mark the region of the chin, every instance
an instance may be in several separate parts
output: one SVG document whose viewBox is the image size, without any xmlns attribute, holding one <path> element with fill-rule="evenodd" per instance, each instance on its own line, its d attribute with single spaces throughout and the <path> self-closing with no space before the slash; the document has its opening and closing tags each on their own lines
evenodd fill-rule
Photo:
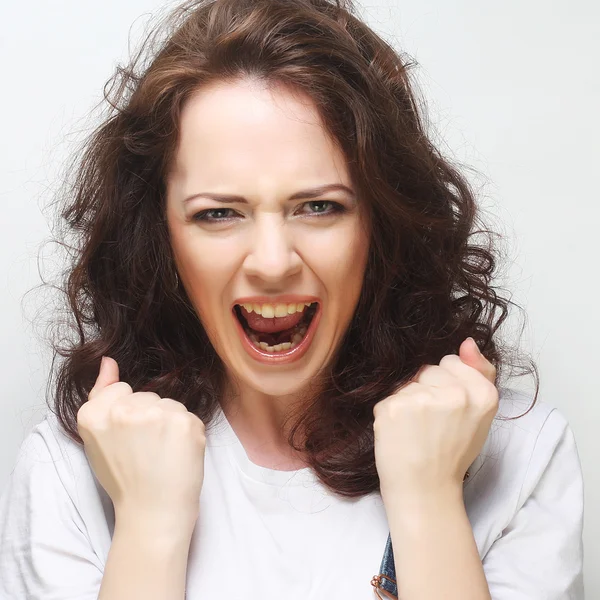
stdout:
<svg viewBox="0 0 600 600">
<path fill-rule="evenodd" d="M 310 385 L 314 384 L 322 370 L 316 363 L 314 359 L 300 368 L 298 364 L 285 364 L 274 366 L 263 365 L 259 363 L 249 364 L 244 360 L 236 365 L 229 364 L 229 369 L 230 374 L 240 387 L 251 390 L 257 393 L 275 397 L 279 397 L 302 394 L 308 394 Z"/>
<path fill-rule="evenodd" d="M 269 396 L 280 397 L 299 394 L 306 390 L 313 380 L 316 373 L 312 373 L 304 375 L 297 373 L 284 372 L 278 373 L 272 373 L 251 374 L 246 374 L 243 378 L 244 384 L 256 392 Z"/>
</svg>

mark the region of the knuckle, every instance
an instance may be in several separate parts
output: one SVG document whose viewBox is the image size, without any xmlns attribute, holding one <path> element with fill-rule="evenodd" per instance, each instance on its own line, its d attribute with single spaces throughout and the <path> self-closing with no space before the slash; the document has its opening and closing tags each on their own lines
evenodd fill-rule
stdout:
<svg viewBox="0 0 600 600">
<path fill-rule="evenodd" d="M 114 397 L 129 396 L 133 394 L 133 389 L 128 383 L 123 381 L 119 381 L 111 384 L 106 390 L 106 394 L 110 394 L 110 397 Z M 103 394 L 102 390 L 99 394 Z"/>
<path fill-rule="evenodd" d="M 484 382 L 480 389 L 477 396 L 479 400 L 478 404 L 483 412 L 486 413 L 497 410 L 499 403 L 499 395 L 498 390 L 495 385 L 494 385 L 489 382 Z"/>
<path fill-rule="evenodd" d="M 203 435 L 205 434 L 205 425 L 203 421 L 195 414 L 191 412 L 187 411 L 186 417 L 187 417 L 189 421 L 192 425 L 193 429 Z"/>
<path fill-rule="evenodd" d="M 88 403 L 84 403 L 78 410 L 76 415 L 76 419 L 78 426 L 88 427 L 90 424 L 92 415 L 90 414 L 91 410 Z"/>
<path fill-rule="evenodd" d="M 108 416 L 111 422 L 118 423 L 123 423 L 129 421 L 132 411 L 132 407 L 128 404 L 124 402 L 115 402 L 109 407 L 108 412 Z"/>
<path fill-rule="evenodd" d="M 99 397 L 104 396 L 111 398 L 123 396 L 129 396 L 133 394 L 133 388 L 126 382 L 120 381 L 111 384 L 107 388 L 98 390 L 99 389 L 93 388 L 89 391 L 88 398 L 90 400 L 95 400 Z"/>
<path fill-rule="evenodd" d="M 415 406 L 423 409 L 427 409 L 433 406 L 436 402 L 436 398 L 434 393 L 430 388 L 425 388 L 416 392 L 414 398 L 414 402 L 410 402 Z"/>
<path fill-rule="evenodd" d="M 150 403 L 154 404 L 156 401 L 162 399 L 157 393 L 149 391 L 139 391 L 131 394 L 131 400 L 138 402 L 145 403 Z"/>
<path fill-rule="evenodd" d="M 162 406 L 165 409 L 178 412 L 185 413 L 189 412 L 188 410 L 182 402 L 173 399 L 171 398 L 165 397 L 158 400 L 158 404 Z"/>
<path fill-rule="evenodd" d="M 109 409 L 110 417 L 111 421 L 117 424 L 126 426 L 155 423 L 161 420 L 163 416 L 163 410 L 154 404 L 140 403 L 131 402 L 128 397 L 114 403 Z"/>
<path fill-rule="evenodd" d="M 89 409 L 89 404 L 88 402 L 84 402 L 78 409 L 76 414 L 77 418 L 77 419 L 84 418 L 86 418 L 83 416 L 87 416 L 87 413 Z"/>
<path fill-rule="evenodd" d="M 391 396 L 377 403 L 374 408 L 373 411 L 374 420 L 373 425 L 374 428 L 379 428 L 379 426 L 394 419 L 397 411 L 393 405 L 396 404 L 392 401 L 395 397 Z"/>
<path fill-rule="evenodd" d="M 419 370 L 416 376 L 415 377 L 415 381 L 418 381 L 423 377 L 428 374 L 437 369 L 439 369 L 439 366 L 435 365 L 425 364 Z"/>
<path fill-rule="evenodd" d="M 375 419 L 376 419 L 381 416 L 382 413 L 384 409 L 384 400 L 383 400 L 376 403 L 373 408 L 373 415 Z"/>
<path fill-rule="evenodd" d="M 493 385 L 487 396 L 488 406 L 490 410 L 497 410 L 499 406 L 499 394 L 498 389 Z"/>
<path fill-rule="evenodd" d="M 179 426 L 187 430 L 191 428 L 193 424 L 191 420 L 189 419 L 188 414 L 178 411 L 168 411 L 168 417 L 175 423 Z"/>
<path fill-rule="evenodd" d="M 91 431 L 98 428 L 104 421 L 104 411 L 101 407 L 100 410 L 96 405 L 86 402 L 78 410 L 76 416 L 76 420 L 78 428 L 88 431 Z"/>
<path fill-rule="evenodd" d="M 187 437 L 198 438 L 199 440 L 203 440 L 205 436 L 205 432 L 204 427 L 199 425 L 200 420 L 194 415 L 188 412 L 172 411 L 168 414 L 171 422 L 181 433 Z"/>
<path fill-rule="evenodd" d="M 197 420 L 201 424 L 200 426 L 197 422 L 194 426 L 192 432 L 194 436 L 199 444 L 204 446 L 206 443 L 206 435 L 204 425 L 204 423 L 198 419 Z"/>
<path fill-rule="evenodd" d="M 469 396 L 466 389 L 463 385 L 459 384 L 450 384 L 449 389 L 449 395 L 453 401 L 451 403 L 453 407 L 464 409 L 468 408 L 470 404 L 469 400 Z"/>
<path fill-rule="evenodd" d="M 455 354 L 449 354 L 444 356 L 441 360 L 439 364 L 439 366 L 443 367 L 448 364 L 450 365 L 454 364 L 458 361 L 462 362 L 459 356 Z"/>
<path fill-rule="evenodd" d="M 130 395 L 134 393 L 132 388 L 131 385 L 124 381 L 119 381 L 112 385 L 119 391 L 120 394 L 125 395 Z"/>
<path fill-rule="evenodd" d="M 457 382 L 454 382 L 447 384 L 446 388 L 448 394 L 453 396 L 458 400 L 462 399 L 467 400 L 467 393 L 464 384 Z"/>
<path fill-rule="evenodd" d="M 373 411 L 373 427 L 378 427 L 378 425 L 383 417 L 382 417 L 380 409 Z"/>
<path fill-rule="evenodd" d="M 162 421 L 165 417 L 165 412 L 161 406 L 155 404 L 150 406 L 149 406 L 142 411 L 140 413 L 142 420 L 152 422 L 154 423 Z"/>
</svg>

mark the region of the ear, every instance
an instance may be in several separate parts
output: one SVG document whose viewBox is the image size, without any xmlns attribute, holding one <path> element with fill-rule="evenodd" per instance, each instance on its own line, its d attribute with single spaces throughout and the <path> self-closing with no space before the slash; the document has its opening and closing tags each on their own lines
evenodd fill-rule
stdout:
<svg viewBox="0 0 600 600">
<path fill-rule="evenodd" d="M 496 369 L 493 364 L 488 361 L 481 353 L 474 339 L 470 337 L 463 341 L 459 349 L 459 357 L 465 364 L 475 369 L 481 373 L 490 381 L 495 385 L 496 377 Z"/>
</svg>

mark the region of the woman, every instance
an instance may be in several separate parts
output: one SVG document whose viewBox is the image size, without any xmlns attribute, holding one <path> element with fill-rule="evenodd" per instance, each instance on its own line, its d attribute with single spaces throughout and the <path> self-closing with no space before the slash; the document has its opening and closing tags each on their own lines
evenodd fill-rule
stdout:
<svg viewBox="0 0 600 600">
<path fill-rule="evenodd" d="M 510 362 L 496 335 L 510 304 L 492 286 L 495 260 L 492 246 L 474 243 L 480 218 L 467 180 L 436 151 L 425 134 L 404 60 L 344 6 L 323 0 L 221 0 L 188 3 L 172 16 L 174 27 L 143 70 L 137 71 L 142 53 L 119 74 L 109 99 L 114 110 L 86 143 L 61 215 L 79 239 L 65 289 L 80 337 L 69 346 L 55 346 L 60 356 L 53 409 L 25 440 L 0 506 L 0 598 L 122 599 L 233 598 L 363 599 L 375 595 L 414 599 L 583 599 L 581 534 L 583 506 L 581 470 L 571 428 L 559 411 L 498 382 Z"/>
</svg>

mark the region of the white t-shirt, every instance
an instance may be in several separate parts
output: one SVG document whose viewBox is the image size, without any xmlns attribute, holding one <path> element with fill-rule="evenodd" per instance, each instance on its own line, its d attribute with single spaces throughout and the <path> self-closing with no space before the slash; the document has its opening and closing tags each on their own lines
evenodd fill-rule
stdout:
<svg viewBox="0 0 600 600">
<path fill-rule="evenodd" d="M 359 499 L 340 498 L 327 491 L 308 468 L 288 473 L 252 464 L 221 410 L 206 431 L 205 476 L 200 499 L 200 514 L 190 545 L 186 592 L 187 600 L 282 600 L 372 600 L 375 596 L 370 581 L 378 573 L 389 531 L 381 496 L 375 492 Z M 582 561 L 583 485 L 579 458 L 572 432 L 561 412 L 539 400 L 527 416 L 511 421 L 495 420 L 482 452 L 473 465 L 464 488 L 465 503 L 493 600 L 583 600 Z M 96 600 L 114 529 L 114 514 L 111 500 L 95 478 L 83 450 L 63 433 L 51 411 L 24 439 L 14 470 L 0 499 L 0 600 Z M 532 400 L 517 392 L 501 390 L 499 415 L 515 416 L 525 411 Z"/>
</svg>

